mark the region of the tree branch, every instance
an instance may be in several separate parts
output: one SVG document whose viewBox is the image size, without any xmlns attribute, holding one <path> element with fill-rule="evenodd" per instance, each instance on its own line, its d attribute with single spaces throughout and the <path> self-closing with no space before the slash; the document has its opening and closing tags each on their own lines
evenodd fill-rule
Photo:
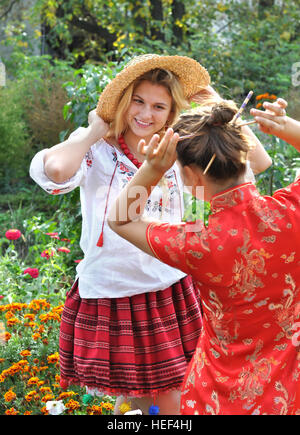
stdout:
<svg viewBox="0 0 300 435">
<path fill-rule="evenodd" d="M 0 16 L 0 20 L 1 20 L 8 15 L 11 11 L 14 5 L 20 1 L 21 0 L 12 0 L 12 1 L 9 6 L 7 10 L 1 15 Z"/>
</svg>

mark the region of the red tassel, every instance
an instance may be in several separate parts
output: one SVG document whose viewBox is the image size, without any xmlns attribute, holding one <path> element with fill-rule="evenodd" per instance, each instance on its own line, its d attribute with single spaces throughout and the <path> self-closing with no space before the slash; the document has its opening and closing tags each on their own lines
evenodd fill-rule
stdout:
<svg viewBox="0 0 300 435">
<path fill-rule="evenodd" d="M 98 247 L 102 247 L 103 245 L 103 233 L 102 231 L 98 240 L 97 245 Z"/>
</svg>

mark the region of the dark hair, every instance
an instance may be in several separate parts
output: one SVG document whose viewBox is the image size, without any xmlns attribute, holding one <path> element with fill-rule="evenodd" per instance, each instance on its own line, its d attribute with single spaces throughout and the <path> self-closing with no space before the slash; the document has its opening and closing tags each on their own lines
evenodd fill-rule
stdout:
<svg viewBox="0 0 300 435">
<path fill-rule="evenodd" d="M 187 135 L 194 135 L 191 137 L 178 142 L 177 149 L 178 160 L 182 166 L 194 164 L 204 172 L 215 153 L 215 158 L 207 173 L 210 178 L 217 180 L 225 180 L 231 178 L 237 178 L 245 172 L 247 154 L 250 148 L 250 141 L 242 134 L 240 126 L 231 122 L 238 109 L 234 102 L 223 100 L 213 106 L 205 107 L 201 107 L 182 114 L 173 127 L 174 131 L 179 133 L 180 136 Z"/>
</svg>

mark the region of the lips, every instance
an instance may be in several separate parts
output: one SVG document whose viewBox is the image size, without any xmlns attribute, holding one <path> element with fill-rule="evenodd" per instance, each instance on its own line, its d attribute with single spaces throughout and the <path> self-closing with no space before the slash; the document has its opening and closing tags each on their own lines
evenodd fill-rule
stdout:
<svg viewBox="0 0 300 435">
<path fill-rule="evenodd" d="M 147 128 L 151 126 L 152 126 L 153 123 L 151 122 L 145 122 L 140 120 L 136 118 L 134 118 L 137 125 L 141 128 Z"/>
</svg>

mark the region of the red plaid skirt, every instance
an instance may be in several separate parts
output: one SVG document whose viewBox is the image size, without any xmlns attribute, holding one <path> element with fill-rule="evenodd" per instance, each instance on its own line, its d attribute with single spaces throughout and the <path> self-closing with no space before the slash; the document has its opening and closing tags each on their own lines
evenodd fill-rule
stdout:
<svg viewBox="0 0 300 435">
<path fill-rule="evenodd" d="M 199 293 L 189 275 L 165 290 L 121 298 L 85 299 L 80 298 L 78 290 L 78 281 L 76 281 L 67 296 L 62 317 L 59 340 L 61 381 L 63 385 L 74 384 L 96 388 L 104 394 L 135 396 L 151 395 L 180 388 L 189 362 L 195 350 L 202 324 Z"/>
</svg>

